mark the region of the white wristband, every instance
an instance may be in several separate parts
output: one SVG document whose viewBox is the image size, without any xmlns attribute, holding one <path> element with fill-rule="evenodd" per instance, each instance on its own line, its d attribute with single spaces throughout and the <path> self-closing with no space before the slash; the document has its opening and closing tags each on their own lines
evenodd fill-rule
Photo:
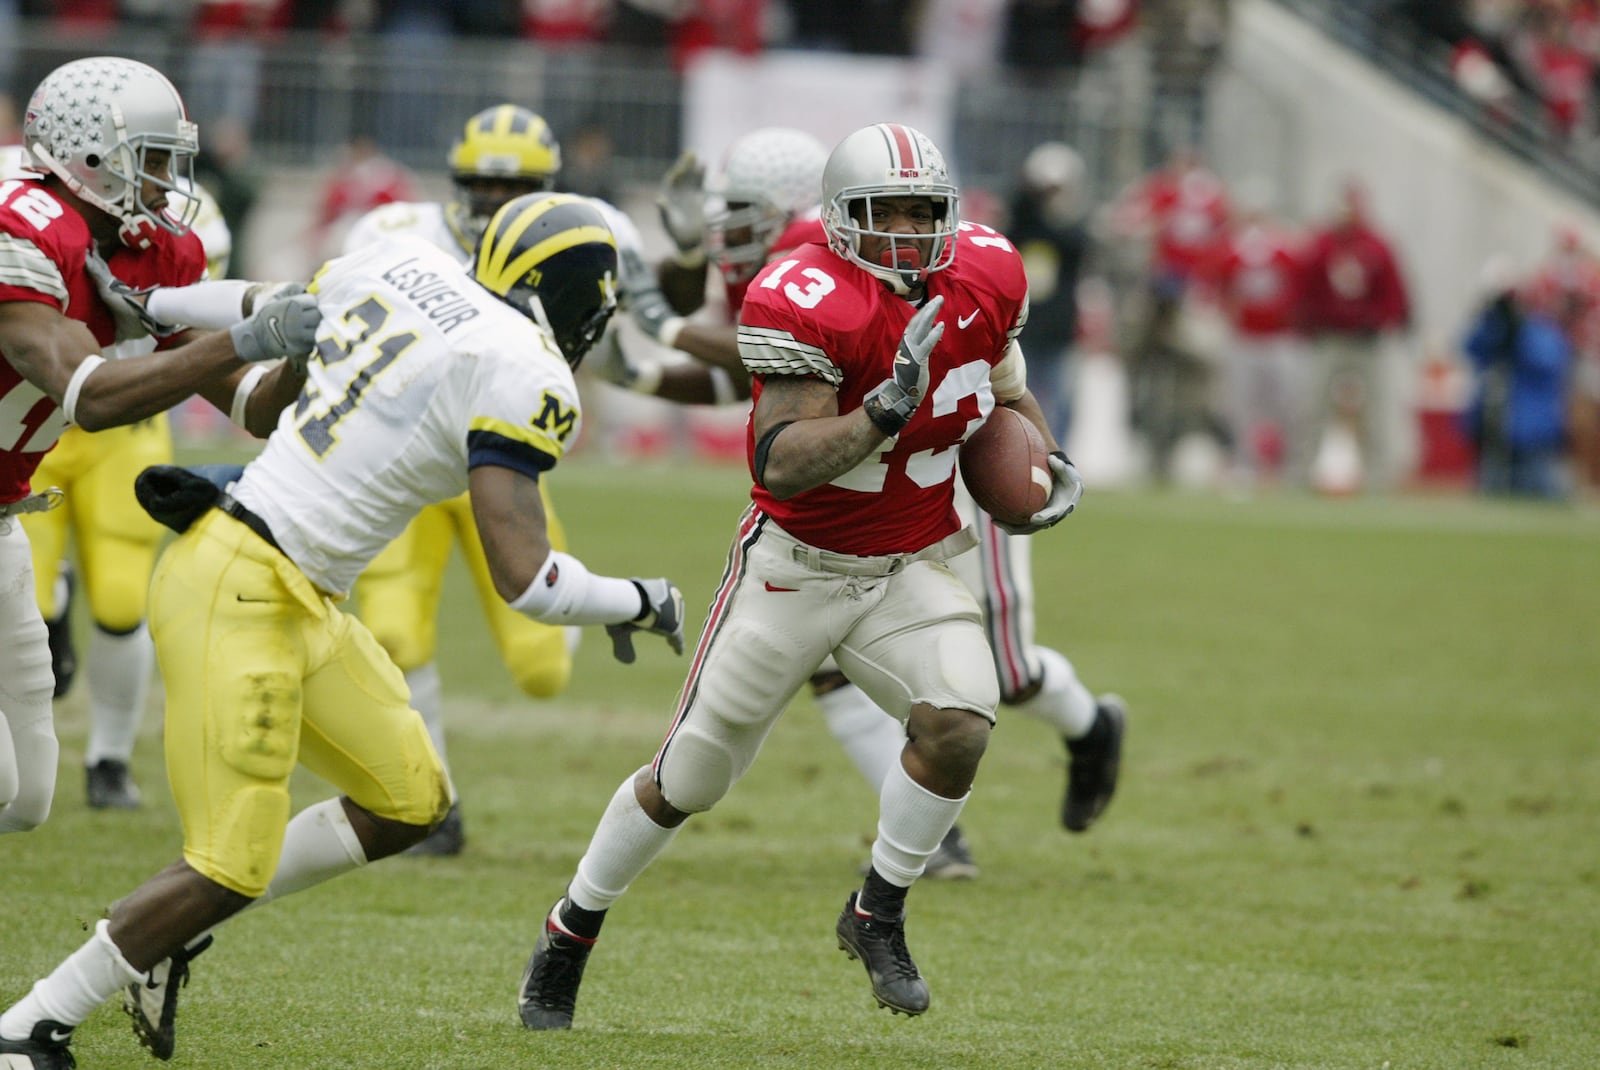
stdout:
<svg viewBox="0 0 1600 1070">
<path fill-rule="evenodd" d="M 105 363 L 105 359 L 97 354 L 88 354 L 74 372 L 66 388 L 61 405 L 62 414 L 68 423 L 76 425 L 76 406 L 85 381 L 92 373 Z"/>
<path fill-rule="evenodd" d="M 247 428 L 247 410 L 249 398 L 262 379 L 267 375 L 270 369 L 267 363 L 259 363 L 251 366 L 246 372 L 237 385 L 230 409 L 229 417 L 232 423 L 242 428 Z"/>
<path fill-rule="evenodd" d="M 639 589 L 632 581 L 591 574 L 579 559 L 560 551 L 552 551 L 526 590 L 508 605 L 516 611 L 544 623 L 565 625 L 613 624 L 638 619 L 643 608 Z"/>
<path fill-rule="evenodd" d="M 658 362 L 652 361 L 636 367 L 634 379 L 629 383 L 629 389 L 640 394 L 655 396 L 664 376 L 664 366 Z"/>
<path fill-rule="evenodd" d="M 676 348 L 677 339 L 686 325 L 686 318 L 674 316 L 663 321 L 656 335 L 658 341 L 663 345 L 669 348 Z"/>
<path fill-rule="evenodd" d="M 185 287 L 162 287 L 152 291 L 147 301 L 147 310 L 153 318 L 163 324 L 182 325 L 205 329 L 224 329 L 244 320 L 243 303 L 248 291 L 256 284 L 247 280 L 202 281 Z"/>
<path fill-rule="evenodd" d="M 718 367 L 711 367 L 709 371 L 714 401 L 716 405 L 723 405 L 738 400 L 731 377 L 725 369 Z"/>
</svg>

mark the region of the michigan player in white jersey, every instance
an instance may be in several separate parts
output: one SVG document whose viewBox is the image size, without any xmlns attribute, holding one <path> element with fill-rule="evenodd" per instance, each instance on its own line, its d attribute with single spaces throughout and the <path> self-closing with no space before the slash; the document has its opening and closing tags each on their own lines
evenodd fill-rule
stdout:
<svg viewBox="0 0 1600 1070">
<path fill-rule="evenodd" d="M 71 1030 L 123 988 L 136 1032 L 160 1059 L 172 1057 L 176 996 L 209 930 L 246 906 L 305 888 L 416 844 L 447 813 L 451 787 L 420 716 L 408 706 L 403 675 L 363 623 L 337 606 L 368 562 L 425 506 L 468 491 L 496 591 L 512 609 L 554 627 L 605 624 L 619 660 L 632 661 L 635 632 L 659 634 L 682 653 L 682 594 L 666 579 L 629 580 L 596 575 L 549 543 L 538 485 L 578 432 L 581 416 L 572 372 L 615 308 L 616 244 L 598 211 L 578 197 L 537 193 L 508 202 L 489 224 L 470 272 L 441 250 L 415 239 L 388 240 L 328 263 L 311 285 L 323 317 L 304 392 L 282 415 L 263 452 L 198 515 L 163 555 L 152 584 L 151 625 L 167 690 L 166 756 L 169 779 L 184 825 L 184 856 L 117 903 L 84 945 L 0 1017 L 0 1064 L 43 1070 L 71 1067 Z M 289 778 L 298 762 L 344 792 L 289 818 Z"/>
<path fill-rule="evenodd" d="M 368 568 L 355 587 L 358 612 L 406 675 L 413 706 L 421 712 L 438 751 L 448 767 L 440 676 L 436 663 L 437 619 L 443 577 L 453 544 L 459 545 L 501 657 L 522 691 L 534 698 L 550 698 L 564 691 L 570 678 L 573 636 L 511 612 L 496 595 L 467 497 L 463 496 L 427 508 Z M 561 165 L 560 146 L 544 119 L 526 108 L 504 104 L 482 110 L 468 119 L 447 158 L 455 190 L 450 202 L 391 203 L 373 210 L 355 223 L 345 241 L 346 253 L 396 234 L 419 238 L 465 261 L 492 214 L 507 201 L 522 194 L 553 189 Z M 588 199 L 614 233 L 621 259 L 620 284 L 623 293 L 653 282 L 639 252 L 643 242 L 629 218 L 604 201 Z M 445 820 L 413 854 L 458 855 L 465 842 L 459 799 Z M 545 505 L 553 546 L 565 550 L 565 537 L 546 491 Z"/>
<path fill-rule="evenodd" d="M 133 748 L 146 705 L 155 655 L 144 619 L 150 577 L 163 531 L 139 506 L 133 494 L 134 478 L 147 466 L 172 462 L 173 446 L 167 414 L 159 414 L 143 422 L 92 433 L 76 427 L 67 428 L 33 475 L 34 493 L 56 486 L 65 491 L 62 508 L 22 517 L 31 546 L 37 600 L 48 629 L 56 698 L 66 695 L 76 674 L 77 658 L 71 632 L 70 599 L 80 575 L 94 626 L 86 658 L 90 695 L 89 732 L 84 755 L 87 802 L 92 809 L 131 809 L 140 805 L 140 794 L 129 773 Z M 199 205 L 191 228 L 203 244 L 209 280 L 225 278 L 233 244 L 230 232 L 212 195 L 197 183 L 188 185 Z M 146 337 L 122 341 L 104 351 L 106 357 L 124 358 L 154 351 L 155 340 Z M 69 540 L 74 543 L 82 573 L 75 573 L 66 561 Z"/>
</svg>

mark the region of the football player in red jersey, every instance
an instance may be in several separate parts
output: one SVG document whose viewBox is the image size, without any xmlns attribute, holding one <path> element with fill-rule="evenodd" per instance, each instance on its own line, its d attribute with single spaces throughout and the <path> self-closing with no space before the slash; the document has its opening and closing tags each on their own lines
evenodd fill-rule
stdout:
<svg viewBox="0 0 1600 1070">
<path fill-rule="evenodd" d="M 698 362 L 668 365 L 630 360 L 613 333 L 600 366 L 611 381 L 642 393 L 682 403 L 722 402 L 749 395 L 749 378 L 740 359 L 735 325 L 683 320 L 704 301 L 707 263 L 717 264 L 731 317 L 737 317 L 759 268 L 811 243 L 828 243 L 821 212 L 821 179 L 828 152 L 811 134 L 773 126 L 748 133 L 732 143 L 720 170 L 708 178 L 698 174 L 688 154 L 665 176 L 658 198 L 664 227 L 677 249 L 660 267 L 661 292 L 628 295 L 630 315 L 647 335 L 696 357 Z M 1035 642 L 1030 541 L 1010 537 L 974 505 L 957 478 L 956 501 L 961 521 L 972 525 L 980 538 L 975 552 L 957 556 L 951 567 L 980 601 L 1000 683 L 1001 702 L 1045 724 L 1061 738 L 1068 752 L 1068 775 L 1059 818 L 1069 831 L 1084 832 L 1106 807 L 1116 786 L 1127 713 L 1120 695 L 1090 693 L 1065 654 Z M 867 781 L 877 788 L 897 762 L 905 741 L 903 725 L 880 709 L 828 658 L 810 683 L 829 729 Z M 953 825 L 923 873 L 933 879 L 971 879 L 979 872 L 961 828 Z"/>
<path fill-rule="evenodd" d="M 97 56 L 60 66 L 40 83 L 24 111 L 24 144 L 37 178 L 0 181 L 0 592 L 0 758 L 0 832 L 31 829 L 46 819 L 53 794 L 57 749 L 51 718 L 52 677 L 46 631 L 34 597 L 29 545 L 16 516 L 55 505 L 60 492 L 32 493 L 29 478 L 64 428 L 72 423 L 92 431 L 148 419 L 198 391 L 228 412 L 246 382 L 251 389 L 238 400 L 256 432 L 265 435 L 282 406 L 296 395 L 302 377 L 285 364 L 261 377 L 241 363 L 281 358 L 297 347 L 310 348 L 316 307 L 305 297 L 270 301 L 230 333 L 176 334 L 162 341 L 168 350 L 125 361 L 106 361 L 99 353 L 127 334 L 101 296 L 88 261 L 104 259 L 104 271 L 132 288 L 195 283 L 207 266 L 200 241 L 189 230 L 194 202 L 179 190 L 197 148 L 197 133 L 170 81 L 144 63 Z"/>
<path fill-rule="evenodd" d="M 877 1003 L 910 1016 L 927 1010 L 930 994 L 904 942 L 904 898 L 964 806 L 992 725 L 1000 692 L 977 601 L 944 562 L 976 542 L 953 505 L 956 450 L 999 403 L 1014 407 L 1038 427 L 1050 446 L 1054 484 L 1049 501 L 1017 534 L 1049 528 L 1073 510 L 1083 488 L 1074 468 L 1056 446 L 1026 383 L 1018 336 L 1028 313 L 1022 261 L 1004 236 L 959 222 L 959 196 L 936 145 L 914 129 L 886 122 L 856 131 L 834 148 L 823 171 L 823 217 L 829 244 L 803 246 L 761 270 L 747 292 L 737 337 L 756 397 L 747 440 L 753 487 L 665 742 L 652 761 L 618 787 L 564 896 L 547 915 L 521 985 L 519 1016 L 532 1029 L 570 1028 L 581 974 L 608 909 L 671 840 L 686 818 L 713 807 L 749 768 L 777 717 L 828 656 L 881 707 L 908 726 L 907 741 L 880 789 L 879 830 L 864 888 L 849 895 L 836 927 L 839 948 L 864 961 Z"/>
</svg>

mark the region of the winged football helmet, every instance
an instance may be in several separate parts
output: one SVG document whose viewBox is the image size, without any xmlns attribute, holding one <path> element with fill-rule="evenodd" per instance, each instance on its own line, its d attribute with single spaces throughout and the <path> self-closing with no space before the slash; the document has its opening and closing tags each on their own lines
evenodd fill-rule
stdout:
<svg viewBox="0 0 1600 1070">
<path fill-rule="evenodd" d="M 94 57 L 72 61 L 53 70 L 35 89 L 24 111 L 23 138 L 31 169 L 56 175 L 76 196 L 121 221 L 121 235 L 125 245 L 148 247 L 154 225 L 177 235 L 188 232 L 200 203 L 185 192 L 192 179 L 192 160 L 198 149 L 197 126 L 189 120 L 181 97 L 167 77 L 143 63 L 118 57 Z M 144 185 L 153 184 L 164 193 L 154 206 L 144 200 Z"/>
<path fill-rule="evenodd" d="M 881 123 L 853 132 L 836 146 L 827 160 L 822 179 L 823 221 L 833 251 L 881 279 L 902 295 L 954 261 L 959 220 L 959 191 L 950 178 L 943 154 L 925 134 L 903 124 Z M 937 226 L 929 235 L 892 234 L 872 228 L 873 197 L 931 197 Z M 859 255 L 862 237 L 881 238 L 889 243 L 883 262 L 870 262 Z"/>
<path fill-rule="evenodd" d="M 828 155 L 825 147 L 813 136 L 796 129 L 773 127 L 756 130 L 738 139 L 729 149 L 722 170 L 708 182 L 707 237 L 710 255 L 731 284 L 752 279 L 768 257 L 774 243 L 793 219 L 820 203 L 822 171 Z"/>
<path fill-rule="evenodd" d="M 469 118 L 447 157 L 455 193 L 446 211 L 447 219 L 464 247 L 472 248 L 497 210 L 510 199 L 529 193 L 551 191 L 561 166 L 560 146 L 544 118 L 525 108 L 504 103 L 481 111 Z"/>
<path fill-rule="evenodd" d="M 479 283 L 551 332 L 567 361 L 574 369 L 601 334 L 617 306 L 616 285 L 619 258 L 615 238 L 599 210 L 588 199 L 570 194 L 534 193 L 510 200 L 494 214 L 477 245 L 472 272 Z"/>
</svg>

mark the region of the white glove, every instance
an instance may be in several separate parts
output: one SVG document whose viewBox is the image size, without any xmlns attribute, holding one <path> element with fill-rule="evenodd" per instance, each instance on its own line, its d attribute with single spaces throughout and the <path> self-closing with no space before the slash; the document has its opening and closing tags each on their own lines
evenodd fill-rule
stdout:
<svg viewBox="0 0 1600 1070">
<path fill-rule="evenodd" d="M 682 592 L 666 578 L 642 579 L 635 578 L 631 580 L 638 589 L 646 609 L 640 619 L 605 626 L 613 644 L 613 654 L 620 662 L 631 664 L 635 659 L 632 637 L 634 632 L 643 631 L 664 636 L 674 653 L 681 655 L 684 649 L 683 623 L 684 619 L 684 606 Z"/>
<path fill-rule="evenodd" d="M 941 295 L 927 302 L 906 325 L 895 359 L 892 376 L 864 395 L 863 408 L 872 422 L 884 435 L 892 437 L 905 427 L 928 391 L 929 379 L 928 358 L 944 333 L 944 323 L 935 321 L 945 298 Z"/>
<path fill-rule="evenodd" d="M 1027 524 L 1015 525 L 996 520 L 996 524 L 1011 535 L 1026 535 L 1049 528 L 1074 511 L 1083 493 L 1083 483 L 1075 467 L 1063 451 L 1055 451 L 1048 456 L 1053 481 L 1052 492 L 1046 504 L 1030 518 Z"/>
<path fill-rule="evenodd" d="M 677 338 L 685 323 L 685 319 L 677 314 L 659 288 L 652 287 L 627 294 L 628 311 L 637 326 L 647 335 L 664 346 L 674 349 Z"/>
<path fill-rule="evenodd" d="M 249 363 L 287 358 L 298 370 L 303 369 L 306 358 L 315 344 L 317 330 L 322 317 L 314 294 L 302 293 L 274 299 L 257 308 L 253 315 L 229 329 L 239 360 Z"/>
<path fill-rule="evenodd" d="M 686 150 L 666 173 L 660 183 L 656 199 L 664 229 L 677 247 L 681 259 L 702 253 L 706 229 L 704 198 L 705 168 L 692 150 Z"/>
<path fill-rule="evenodd" d="M 85 268 L 102 300 L 114 318 L 117 342 L 146 337 L 166 338 L 183 330 L 183 325 L 168 325 L 157 320 L 146 310 L 146 300 L 156 287 L 137 289 L 129 286 L 114 276 L 105 260 L 92 247 L 86 258 Z"/>
</svg>

